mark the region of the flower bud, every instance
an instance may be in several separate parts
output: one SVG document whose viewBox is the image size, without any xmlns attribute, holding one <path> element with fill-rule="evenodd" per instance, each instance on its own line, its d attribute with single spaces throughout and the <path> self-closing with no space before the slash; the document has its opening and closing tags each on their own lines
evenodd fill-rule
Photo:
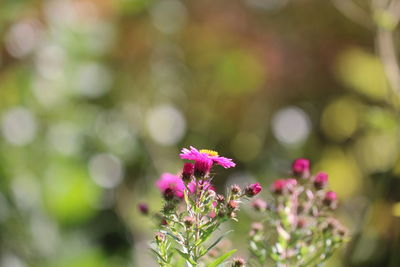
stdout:
<svg viewBox="0 0 400 267">
<path fill-rule="evenodd" d="M 236 210 L 238 208 L 239 204 L 238 202 L 234 200 L 230 200 L 227 205 L 228 209 L 231 210 Z"/>
<path fill-rule="evenodd" d="M 292 164 L 292 171 L 294 175 L 304 178 L 308 177 L 310 173 L 310 162 L 308 159 L 301 158 L 294 160 L 294 162 Z"/>
<path fill-rule="evenodd" d="M 328 193 L 327 191 L 323 200 L 323 202 L 325 205 L 330 207 L 333 208 L 335 207 L 337 201 L 337 197 L 336 193 L 332 191 L 328 191 Z"/>
<path fill-rule="evenodd" d="M 218 217 L 220 218 L 224 218 L 226 214 L 224 211 L 225 210 L 219 210 L 218 213 Z"/>
<path fill-rule="evenodd" d="M 216 200 L 218 203 L 223 204 L 225 201 L 225 196 L 220 194 L 218 194 L 215 199 L 216 199 Z"/>
<path fill-rule="evenodd" d="M 168 201 L 168 200 L 172 200 L 174 198 L 175 194 L 174 190 L 171 188 L 166 188 L 163 193 L 163 195 L 164 199 Z"/>
<path fill-rule="evenodd" d="M 138 209 L 142 215 L 148 215 L 149 211 L 148 205 L 145 203 L 139 203 L 138 205 Z"/>
<path fill-rule="evenodd" d="M 158 232 L 155 233 L 155 238 L 158 243 L 164 242 L 166 237 L 164 233 Z"/>
<path fill-rule="evenodd" d="M 303 229 L 306 225 L 306 220 L 303 218 L 299 218 L 297 221 L 297 228 L 299 229 Z"/>
<path fill-rule="evenodd" d="M 326 173 L 322 172 L 319 172 L 315 177 L 313 182 L 314 186 L 317 190 L 324 189 L 322 188 L 326 187 L 328 180 L 328 175 Z"/>
<path fill-rule="evenodd" d="M 251 229 L 256 232 L 262 231 L 264 227 L 263 227 L 262 223 L 256 222 L 251 224 Z"/>
<path fill-rule="evenodd" d="M 245 267 L 246 262 L 243 258 L 237 257 L 238 258 L 234 258 L 232 261 L 232 265 L 230 266 L 235 267 Z"/>
<path fill-rule="evenodd" d="M 253 197 L 260 193 L 260 192 L 262 189 L 261 185 L 258 183 L 254 183 L 256 184 L 251 184 L 246 187 L 245 190 L 245 195 L 248 197 Z"/>
<path fill-rule="evenodd" d="M 241 192 L 241 188 L 237 185 L 236 184 L 231 186 L 231 191 L 232 195 L 239 195 Z"/>
<path fill-rule="evenodd" d="M 286 183 L 287 182 L 283 179 L 280 179 L 276 180 L 273 184 L 271 188 L 271 191 L 277 194 L 282 194 L 284 189 L 285 189 Z"/>
<path fill-rule="evenodd" d="M 253 204 L 251 204 L 253 208 L 257 211 L 265 211 L 267 208 L 267 202 L 261 199 L 256 199 L 251 203 Z"/>
<path fill-rule="evenodd" d="M 164 226 L 168 225 L 168 223 L 166 219 L 165 218 L 161 218 L 160 223 L 160 224 Z"/>
<path fill-rule="evenodd" d="M 297 184 L 297 180 L 292 178 L 287 178 L 289 179 L 279 179 L 274 182 L 271 188 L 271 191 L 279 195 L 280 194 L 284 194 L 282 193 L 289 192 L 289 193 L 293 192 L 294 188 Z"/>
<path fill-rule="evenodd" d="M 194 169 L 194 175 L 198 178 L 205 178 L 208 174 L 213 164 L 213 161 L 208 159 L 203 159 L 205 160 L 199 160 L 195 162 Z"/>
<path fill-rule="evenodd" d="M 174 201 L 169 201 L 164 203 L 166 204 L 163 207 L 163 212 L 165 213 L 169 213 L 175 210 L 176 206 L 176 202 L 175 204 Z"/>
<path fill-rule="evenodd" d="M 195 223 L 195 219 L 193 217 L 187 216 L 185 217 L 184 217 L 183 221 L 187 228 L 190 228 Z"/>
<path fill-rule="evenodd" d="M 190 163 L 185 163 L 183 169 L 182 174 L 181 176 L 183 181 L 187 183 L 191 181 L 192 176 L 194 173 L 194 164 Z"/>
</svg>

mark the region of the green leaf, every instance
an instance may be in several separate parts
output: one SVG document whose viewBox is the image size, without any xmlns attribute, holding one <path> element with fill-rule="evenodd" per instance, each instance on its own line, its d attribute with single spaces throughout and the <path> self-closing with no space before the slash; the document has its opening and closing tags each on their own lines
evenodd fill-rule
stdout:
<svg viewBox="0 0 400 267">
<path fill-rule="evenodd" d="M 216 267 L 218 266 L 231 256 L 233 254 L 237 251 L 237 249 L 233 249 L 235 250 L 232 250 L 224 254 L 218 258 L 206 267 Z"/>
<path fill-rule="evenodd" d="M 203 256 L 207 253 L 223 239 L 221 238 L 223 238 L 228 234 L 232 232 L 233 232 L 233 230 L 229 230 L 231 231 L 228 231 L 221 235 L 215 242 L 211 244 L 203 254 L 200 255 Z"/>
<path fill-rule="evenodd" d="M 179 243 L 183 242 L 182 241 L 179 237 L 169 232 L 164 231 L 166 232 L 164 233 L 170 236 Z"/>
<path fill-rule="evenodd" d="M 151 248 L 150 248 L 153 253 L 155 253 L 158 258 L 164 262 L 167 263 L 165 260 L 155 249 Z"/>
<path fill-rule="evenodd" d="M 181 251 L 180 250 L 175 248 L 176 251 L 185 259 L 191 264 L 196 266 L 197 264 L 190 256 L 190 254 L 185 253 Z"/>
<path fill-rule="evenodd" d="M 211 226 L 208 229 L 204 230 L 200 237 L 195 244 L 196 247 L 203 243 L 210 238 L 212 233 L 219 227 L 219 222 L 218 224 Z"/>
</svg>

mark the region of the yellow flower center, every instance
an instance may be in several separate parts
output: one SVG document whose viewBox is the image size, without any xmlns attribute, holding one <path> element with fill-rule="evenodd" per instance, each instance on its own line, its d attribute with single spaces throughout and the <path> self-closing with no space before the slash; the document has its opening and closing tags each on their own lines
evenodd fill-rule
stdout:
<svg viewBox="0 0 400 267">
<path fill-rule="evenodd" d="M 211 150 L 206 149 L 202 149 L 198 152 L 208 154 L 210 156 L 218 156 L 218 152 Z"/>
</svg>

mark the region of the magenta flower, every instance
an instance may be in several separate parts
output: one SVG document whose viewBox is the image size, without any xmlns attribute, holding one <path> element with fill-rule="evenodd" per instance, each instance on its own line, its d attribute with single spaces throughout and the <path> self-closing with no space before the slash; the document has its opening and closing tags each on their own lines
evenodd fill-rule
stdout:
<svg viewBox="0 0 400 267">
<path fill-rule="evenodd" d="M 323 172 L 319 172 L 315 177 L 313 182 L 316 189 L 322 189 L 327 185 L 328 179 L 328 174 L 327 174 Z"/>
<path fill-rule="evenodd" d="M 183 159 L 192 160 L 196 162 L 201 161 L 208 162 L 210 161 L 225 168 L 228 168 L 235 167 L 236 164 L 231 159 L 219 156 L 217 152 L 210 150 L 204 149 L 200 150 L 200 151 L 195 148 L 191 146 L 190 145 L 190 150 L 185 148 L 182 149 L 180 156 Z"/>
<path fill-rule="evenodd" d="M 262 186 L 258 183 L 254 183 L 256 184 L 252 184 L 248 185 L 245 189 L 245 192 L 246 196 L 251 197 L 253 197 L 260 193 L 261 189 L 262 191 Z"/>
<path fill-rule="evenodd" d="M 310 171 L 310 162 L 308 159 L 300 158 L 294 161 L 292 165 L 292 171 L 294 175 L 303 176 L 301 177 L 306 177 L 309 175 Z"/>
<path fill-rule="evenodd" d="M 160 179 L 156 181 L 156 186 L 158 187 L 162 194 L 166 194 L 178 197 L 179 198 L 183 198 L 185 186 L 181 178 L 175 175 L 169 173 L 165 173 L 161 175 Z"/>
</svg>

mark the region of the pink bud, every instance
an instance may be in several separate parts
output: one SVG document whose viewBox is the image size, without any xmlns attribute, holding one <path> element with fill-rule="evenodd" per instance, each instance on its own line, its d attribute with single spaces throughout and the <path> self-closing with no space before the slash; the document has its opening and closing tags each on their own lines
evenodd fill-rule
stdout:
<svg viewBox="0 0 400 267">
<path fill-rule="evenodd" d="M 336 204 L 337 198 L 337 197 L 336 193 L 332 191 L 328 191 L 328 193 L 327 191 L 323 200 L 323 203 L 328 206 L 333 207 L 335 207 L 332 205 Z"/>
<path fill-rule="evenodd" d="M 190 163 L 185 163 L 183 168 L 182 175 L 182 179 L 183 181 L 188 182 L 190 181 L 192 176 L 194 173 L 194 164 Z"/>
<path fill-rule="evenodd" d="M 304 178 L 308 176 L 309 176 L 310 170 L 310 162 L 308 159 L 301 158 L 294 160 L 294 161 L 292 165 L 292 171 L 294 175 L 303 177 Z"/>
<path fill-rule="evenodd" d="M 272 191 L 277 194 L 282 194 L 284 189 L 285 189 L 286 185 L 286 180 L 284 179 L 279 179 L 277 180 L 273 183 L 273 184 L 271 188 L 271 192 Z"/>
<path fill-rule="evenodd" d="M 252 203 L 252 207 L 257 211 L 265 211 L 267 208 L 267 202 L 263 201 L 265 200 L 259 199 L 255 199 Z"/>
<path fill-rule="evenodd" d="M 317 174 L 314 179 L 314 187 L 319 190 L 319 189 L 323 189 L 327 184 L 328 180 L 328 175 L 326 173 L 322 172 L 321 172 Z"/>
<path fill-rule="evenodd" d="M 256 184 L 252 184 L 248 185 L 245 189 L 245 192 L 246 196 L 251 197 L 253 197 L 260 193 L 261 189 L 262 191 L 262 186 L 258 183 L 254 183 Z"/>
<path fill-rule="evenodd" d="M 202 159 L 204 160 L 199 160 L 195 162 L 194 169 L 194 175 L 198 178 L 204 178 L 209 172 L 213 164 L 213 161 L 208 159 Z"/>
<path fill-rule="evenodd" d="M 147 204 L 145 203 L 139 203 L 138 206 L 139 211 L 144 215 L 147 215 L 149 213 L 149 209 Z"/>
<path fill-rule="evenodd" d="M 297 184 L 297 180 L 292 178 L 287 178 L 289 179 L 280 179 L 276 180 L 272 186 L 271 190 L 275 193 L 277 194 L 281 194 L 285 192 L 292 192 L 294 188 Z"/>
</svg>

